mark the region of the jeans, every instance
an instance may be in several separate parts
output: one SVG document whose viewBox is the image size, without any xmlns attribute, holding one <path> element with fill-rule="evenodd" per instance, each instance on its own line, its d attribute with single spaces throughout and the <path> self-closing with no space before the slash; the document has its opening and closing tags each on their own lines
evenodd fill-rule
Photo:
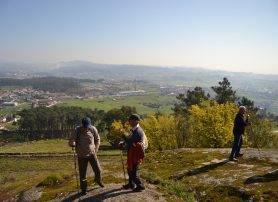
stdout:
<svg viewBox="0 0 278 202">
<path fill-rule="evenodd" d="M 87 178 L 86 178 L 88 162 L 90 163 L 95 174 L 95 181 L 101 182 L 101 170 L 96 154 L 94 154 L 88 157 L 82 158 L 78 158 L 78 163 L 80 178 L 80 187 L 82 191 L 86 191 L 87 189 Z"/>
<path fill-rule="evenodd" d="M 133 166 L 133 170 L 128 172 L 129 178 L 129 184 L 131 185 L 136 184 L 137 188 L 139 185 L 139 187 L 143 187 L 142 181 L 140 179 L 138 173 L 139 169 L 139 165 L 138 164 L 134 164 Z"/>
<path fill-rule="evenodd" d="M 237 154 L 238 155 L 240 152 L 240 150 L 243 143 L 242 138 L 242 134 L 234 134 L 234 141 L 232 149 L 230 156 L 230 158 L 235 158 Z"/>
</svg>

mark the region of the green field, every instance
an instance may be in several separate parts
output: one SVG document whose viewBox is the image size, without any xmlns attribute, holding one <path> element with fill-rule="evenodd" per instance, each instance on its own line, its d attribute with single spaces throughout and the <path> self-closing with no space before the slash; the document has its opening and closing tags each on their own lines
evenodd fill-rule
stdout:
<svg viewBox="0 0 278 202">
<path fill-rule="evenodd" d="M 43 140 L 33 141 L 21 143 L 10 143 L 0 147 L 0 154 L 3 153 L 72 153 L 72 149 L 68 146 L 68 140 L 64 139 L 52 139 L 50 140 Z M 101 142 L 101 146 L 98 153 L 101 154 L 120 154 L 120 150 L 110 148 L 110 144 L 107 142 Z M 103 150 L 103 147 L 105 147 L 105 150 Z M 108 150 L 106 149 L 109 148 Z"/>
<path fill-rule="evenodd" d="M 52 140 L 43 140 L 35 141 L 20 143 L 11 143 L 0 147 L 0 153 L 22 153 L 45 152 L 71 152 L 71 150 L 67 143 L 68 143 L 68 141 L 63 139 L 54 139 Z"/>
<path fill-rule="evenodd" d="M 174 107 L 174 103 L 178 100 L 173 96 L 163 96 L 156 94 L 147 94 L 149 95 L 138 96 L 134 96 L 118 98 L 99 98 L 82 100 L 70 101 L 58 105 L 63 106 L 75 106 L 94 109 L 96 108 L 98 109 L 107 111 L 114 108 L 119 108 L 124 105 L 135 107 L 136 107 L 138 113 L 141 114 L 148 114 L 155 113 L 158 111 L 164 114 L 168 114 L 172 113 L 172 108 Z M 152 104 L 159 104 L 159 108 L 154 108 L 149 105 Z"/>
<path fill-rule="evenodd" d="M 0 112 L 0 116 L 3 116 L 7 114 L 11 114 L 15 113 L 15 112 L 23 109 L 27 109 L 30 108 L 30 104 L 26 103 L 22 103 L 17 106 L 15 107 L 10 107 L 1 109 Z"/>
</svg>

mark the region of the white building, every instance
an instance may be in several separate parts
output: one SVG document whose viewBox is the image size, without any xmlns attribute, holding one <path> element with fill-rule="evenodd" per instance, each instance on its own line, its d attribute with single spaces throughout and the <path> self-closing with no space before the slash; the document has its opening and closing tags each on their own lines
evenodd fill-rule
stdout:
<svg viewBox="0 0 278 202">
<path fill-rule="evenodd" d="M 18 103 L 16 102 L 3 102 L 2 105 L 4 107 L 14 107 L 18 106 Z"/>
</svg>

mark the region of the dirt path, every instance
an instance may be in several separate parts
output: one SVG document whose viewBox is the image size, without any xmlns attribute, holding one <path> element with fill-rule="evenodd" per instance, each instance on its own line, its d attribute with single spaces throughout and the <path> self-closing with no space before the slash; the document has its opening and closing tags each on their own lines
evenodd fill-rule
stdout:
<svg viewBox="0 0 278 202">
<path fill-rule="evenodd" d="M 126 190 L 122 189 L 122 184 L 109 184 L 102 188 L 94 188 L 88 191 L 87 195 L 83 196 L 81 196 L 77 194 L 73 194 L 69 195 L 64 198 L 56 199 L 49 202 L 75 202 L 79 201 L 88 202 L 151 202 L 155 201 L 162 202 L 166 202 L 165 198 L 158 192 L 157 191 L 155 187 L 151 185 L 147 185 L 145 190 L 141 192 L 134 192 L 131 190 Z"/>
</svg>

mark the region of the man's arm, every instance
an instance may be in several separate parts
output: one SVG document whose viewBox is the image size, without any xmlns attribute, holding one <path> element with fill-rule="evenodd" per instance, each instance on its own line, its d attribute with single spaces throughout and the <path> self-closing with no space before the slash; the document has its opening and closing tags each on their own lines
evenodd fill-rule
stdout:
<svg viewBox="0 0 278 202">
<path fill-rule="evenodd" d="M 125 143 L 129 145 L 130 145 L 135 142 L 138 142 L 143 141 L 143 132 L 141 130 L 137 130 L 137 133 L 135 135 L 127 136 L 129 137 L 123 136 L 124 140 Z"/>
<path fill-rule="evenodd" d="M 71 136 L 68 143 L 70 147 L 75 147 L 76 145 L 76 139 L 77 137 L 76 130 L 71 132 Z"/>
<path fill-rule="evenodd" d="M 250 116 L 248 114 L 247 117 L 245 121 L 245 126 L 251 125 L 252 123 L 250 120 Z"/>
<path fill-rule="evenodd" d="M 97 129 L 96 128 L 96 127 L 91 128 L 93 129 L 93 133 L 94 139 L 95 147 L 96 153 L 98 151 L 100 144 L 100 137 Z"/>
</svg>

